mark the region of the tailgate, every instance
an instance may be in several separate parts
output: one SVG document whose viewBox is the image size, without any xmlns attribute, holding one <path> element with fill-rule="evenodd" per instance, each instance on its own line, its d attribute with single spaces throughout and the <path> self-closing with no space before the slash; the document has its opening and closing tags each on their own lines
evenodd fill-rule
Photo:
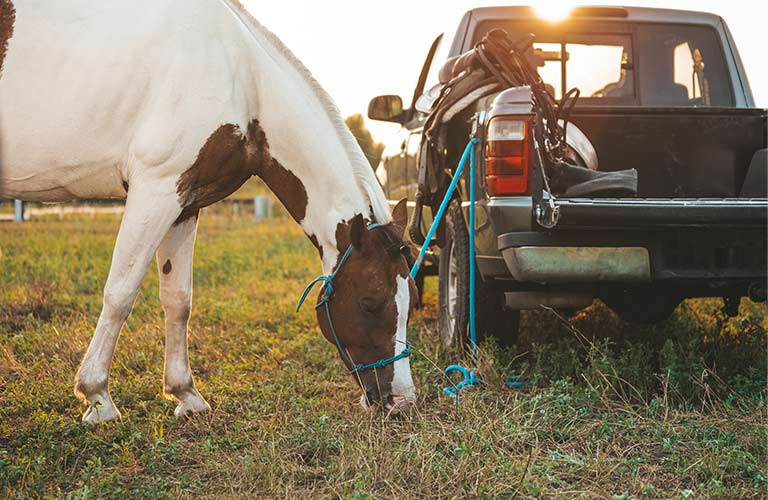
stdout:
<svg viewBox="0 0 768 500">
<path fill-rule="evenodd" d="M 689 199 L 558 199 L 556 204 L 559 208 L 560 215 L 557 227 L 564 228 L 574 227 L 603 229 L 616 228 L 700 227 L 760 227 L 765 228 L 768 217 L 768 199 L 749 199 L 737 198 L 715 199 Z"/>
</svg>

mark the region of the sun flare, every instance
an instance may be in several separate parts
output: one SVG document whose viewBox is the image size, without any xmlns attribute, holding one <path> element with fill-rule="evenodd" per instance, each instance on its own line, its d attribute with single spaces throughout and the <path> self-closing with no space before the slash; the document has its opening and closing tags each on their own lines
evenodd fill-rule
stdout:
<svg viewBox="0 0 768 500">
<path fill-rule="evenodd" d="M 561 21 L 568 18 L 575 5 L 574 3 L 568 0 L 553 0 L 555 1 L 541 2 L 536 6 L 534 8 L 537 16 L 549 21 Z"/>
</svg>

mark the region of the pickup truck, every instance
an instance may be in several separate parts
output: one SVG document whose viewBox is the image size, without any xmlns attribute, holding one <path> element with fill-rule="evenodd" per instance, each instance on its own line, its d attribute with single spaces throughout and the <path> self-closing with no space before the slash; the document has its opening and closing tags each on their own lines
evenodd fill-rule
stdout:
<svg viewBox="0 0 768 500">
<path fill-rule="evenodd" d="M 529 7 L 475 8 L 464 15 L 455 31 L 438 36 L 429 50 L 408 109 L 396 95 L 376 96 L 369 105 L 369 118 L 402 124 L 398 138 L 387 147 L 376 173 L 392 203 L 408 197 L 411 210 L 419 187 L 420 147 L 425 124 L 455 59 L 473 48 L 491 30 L 504 29 L 512 39 L 534 34 L 531 57 L 548 92 L 557 100 L 576 86 L 581 95 L 570 114 L 570 122 L 583 133 L 582 164 L 602 172 L 636 169 L 637 196 L 554 195 L 547 190 L 540 158 L 530 154 L 514 160 L 527 166 L 505 177 L 488 166 L 501 151 L 533 151 L 535 134 L 521 134 L 519 148 L 497 148 L 521 122 L 539 120 L 526 88 L 509 88 L 478 100 L 448 123 L 447 164 L 455 167 L 471 135 L 478 139 L 475 227 L 476 265 L 479 272 L 477 308 L 478 337 L 494 335 L 502 345 L 514 343 L 519 327 L 520 310 L 546 306 L 575 312 L 599 298 L 626 321 L 650 324 L 665 320 L 685 298 L 722 297 L 727 314 L 736 315 L 743 296 L 755 301 L 766 301 L 766 225 L 768 214 L 766 139 L 766 110 L 756 108 L 742 62 L 724 19 L 709 13 L 630 7 L 581 7 L 559 22 L 543 20 Z M 446 346 L 460 346 L 465 342 L 468 316 L 468 182 L 463 178 L 451 203 L 422 273 L 439 275 L 440 334 Z M 431 220 L 425 215 L 420 225 L 426 226 Z"/>
</svg>

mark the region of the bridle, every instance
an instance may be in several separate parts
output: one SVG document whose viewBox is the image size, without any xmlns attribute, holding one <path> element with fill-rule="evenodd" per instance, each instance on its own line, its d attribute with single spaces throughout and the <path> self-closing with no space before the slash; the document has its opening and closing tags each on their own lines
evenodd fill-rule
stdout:
<svg viewBox="0 0 768 500">
<path fill-rule="evenodd" d="M 333 338 L 339 352 L 347 364 L 352 367 L 350 373 L 355 374 L 363 371 L 380 368 L 404 358 L 410 356 L 412 348 L 410 342 L 406 342 L 406 347 L 402 352 L 392 357 L 379 360 L 369 364 L 354 363 L 343 347 L 339 339 L 331 317 L 330 308 L 330 300 L 334 292 L 333 281 L 339 271 L 352 253 L 354 245 L 350 244 L 333 272 L 328 275 L 321 275 L 308 284 L 297 304 L 296 311 L 298 312 L 310 292 L 317 283 L 322 283 L 322 294 L 314 309 L 324 307 Z M 408 248 L 404 241 L 394 245 L 387 234 L 390 244 L 385 248 L 391 256 L 396 252 L 407 257 Z M 368 232 L 384 226 L 382 224 L 374 223 L 367 227 Z"/>
</svg>

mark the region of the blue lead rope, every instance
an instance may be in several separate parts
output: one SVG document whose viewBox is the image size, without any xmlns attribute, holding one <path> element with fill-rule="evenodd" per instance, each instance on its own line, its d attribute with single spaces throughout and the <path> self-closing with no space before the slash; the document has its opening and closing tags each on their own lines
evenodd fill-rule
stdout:
<svg viewBox="0 0 768 500">
<path fill-rule="evenodd" d="M 421 249 L 417 258 L 410 272 L 411 277 L 415 279 L 422 263 L 431 241 L 435 233 L 454 192 L 462 173 L 467 160 L 471 156 L 473 160 L 471 165 L 474 165 L 474 159 L 475 155 L 474 148 L 478 141 L 476 138 L 472 138 L 463 153 L 459 164 L 450 184 L 449 185 L 443 200 L 433 220 L 433 222 L 425 238 L 425 242 Z M 474 206 L 470 207 L 471 214 L 474 214 Z"/>
<path fill-rule="evenodd" d="M 451 380 L 450 375 L 455 372 L 460 373 L 465 378 L 457 383 L 443 389 L 447 395 L 459 402 L 459 392 L 462 388 L 483 384 L 477 374 L 478 357 L 476 339 L 475 306 L 475 285 L 476 281 L 475 264 L 474 226 L 475 222 L 475 194 L 476 146 L 478 142 L 477 138 L 472 138 L 463 152 L 461 159 L 433 221 L 417 259 L 411 270 L 411 277 L 415 278 L 423 261 L 425 254 L 451 199 L 468 159 L 470 164 L 469 181 L 469 232 L 470 236 L 469 257 L 469 331 L 473 362 L 474 368 L 471 370 L 459 365 L 453 365 L 446 368 L 444 372 L 447 378 Z"/>
</svg>

